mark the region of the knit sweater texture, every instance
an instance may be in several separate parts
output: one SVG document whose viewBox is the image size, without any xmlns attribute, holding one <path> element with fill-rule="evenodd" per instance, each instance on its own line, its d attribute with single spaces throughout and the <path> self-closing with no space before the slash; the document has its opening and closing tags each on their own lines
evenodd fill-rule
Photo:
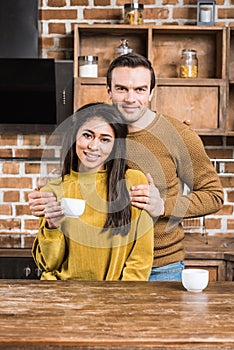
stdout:
<svg viewBox="0 0 234 350">
<path fill-rule="evenodd" d="M 52 280 L 60 279 L 65 280 L 69 279 L 84 280 L 148 280 L 151 270 L 153 259 L 153 220 L 146 211 L 132 207 L 132 214 L 131 229 L 127 235 L 111 234 L 109 230 L 102 232 L 106 218 L 107 208 L 107 175 L 105 170 L 97 173 L 79 173 L 72 171 L 70 175 L 66 175 L 63 183 L 60 178 L 52 181 L 42 188 L 43 191 L 49 191 L 55 193 L 59 202 L 62 197 L 79 198 L 86 200 L 85 212 L 78 218 L 65 217 L 61 220 L 59 228 L 53 229 L 47 228 L 45 218 L 39 218 L 39 230 L 33 245 L 32 252 L 35 261 L 39 268 L 43 270 L 41 279 Z M 140 171 L 128 169 L 126 173 L 126 183 L 129 191 L 132 185 L 140 183 L 147 183 L 146 177 Z"/>
<path fill-rule="evenodd" d="M 158 218 L 155 224 L 154 237 L 154 267 L 163 266 L 175 262 L 184 260 L 184 250 L 183 246 L 184 232 L 181 223 L 182 219 L 196 217 L 216 212 L 222 207 L 223 201 L 223 190 L 218 176 L 205 150 L 200 138 L 195 131 L 183 123 L 176 119 L 157 114 L 155 120 L 145 129 L 135 132 L 129 134 L 127 140 L 127 157 L 130 167 L 141 170 L 145 173 L 150 173 L 154 180 L 154 183 L 159 190 L 161 195 L 165 202 L 165 212 L 163 216 Z M 184 189 L 184 184 L 190 189 L 189 194 L 185 194 Z"/>
</svg>

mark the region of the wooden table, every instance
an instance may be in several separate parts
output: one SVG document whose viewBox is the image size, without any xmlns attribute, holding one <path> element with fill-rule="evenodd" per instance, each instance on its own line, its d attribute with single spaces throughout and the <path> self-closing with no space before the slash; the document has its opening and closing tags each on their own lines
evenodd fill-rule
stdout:
<svg viewBox="0 0 234 350">
<path fill-rule="evenodd" d="M 73 349 L 134 349 L 138 350 L 147 349 L 234 349 L 234 282 L 218 282 L 210 283 L 206 290 L 201 293 L 195 293 L 187 292 L 179 282 L 104 282 L 58 281 L 0 280 L 0 349 L 25 349 L 62 350 Z"/>
</svg>

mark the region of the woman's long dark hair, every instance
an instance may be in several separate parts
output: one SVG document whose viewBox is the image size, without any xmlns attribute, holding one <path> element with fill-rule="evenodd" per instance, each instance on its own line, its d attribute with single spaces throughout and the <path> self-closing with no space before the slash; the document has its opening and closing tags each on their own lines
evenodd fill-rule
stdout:
<svg viewBox="0 0 234 350">
<path fill-rule="evenodd" d="M 72 117 L 71 125 L 65 136 L 64 143 L 62 149 L 62 159 L 61 163 L 62 173 L 62 182 L 66 174 L 70 174 L 71 169 L 78 172 L 79 166 L 79 160 L 76 151 L 76 139 L 77 133 L 81 126 L 89 119 L 95 117 L 99 117 L 105 120 L 110 125 L 114 132 L 115 138 L 113 149 L 105 164 L 107 172 L 107 191 L 108 209 L 107 218 L 103 230 L 111 229 L 111 233 L 115 234 L 119 233 L 125 235 L 129 232 L 131 223 L 131 207 L 129 194 L 126 186 L 125 173 L 127 169 L 126 160 L 126 138 L 128 131 L 127 124 L 123 121 L 122 116 L 118 109 L 115 106 L 104 103 L 92 103 L 84 106 L 77 110 Z"/>
</svg>

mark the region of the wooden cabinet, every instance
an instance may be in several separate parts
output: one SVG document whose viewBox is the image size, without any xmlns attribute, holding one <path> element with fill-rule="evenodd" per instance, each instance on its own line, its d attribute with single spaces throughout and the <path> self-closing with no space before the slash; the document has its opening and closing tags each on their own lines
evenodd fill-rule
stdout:
<svg viewBox="0 0 234 350">
<path fill-rule="evenodd" d="M 228 70 L 227 68 L 228 80 L 228 86 L 227 90 L 228 102 L 228 109 L 227 128 L 227 132 L 230 134 L 234 135 L 234 28 L 230 27 L 229 29 L 228 27 L 227 40 L 227 64 Z"/>
<path fill-rule="evenodd" d="M 0 249 L 0 279 L 40 279 L 41 271 L 37 267 L 33 259 L 31 254 L 31 250 L 27 249 L 4 249 Z"/>
<path fill-rule="evenodd" d="M 74 110 L 86 103 L 97 101 L 110 102 L 106 92 L 106 81 L 105 77 L 107 69 L 110 63 L 116 56 L 115 48 L 120 45 L 121 38 L 128 38 L 129 45 L 134 51 L 143 55 L 150 59 L 154 67 L 157 79 L 157 84 L 150 108 L 159 112 L 170 115 L 184 121 L 190 121 L 191 126 L 200 134 L 224 134 L 226 130 L 227 100 L 227 29 L 223 27 L 171 26 L 160 26 L 144 25 L 136 26 L 120 24 L 116 25 L 95 24 L 97 25 L 75 24 L 74 31 Z M 179 69 L 182 49 L 193 49 L 197 51 L 198 61 L 198 78 L 179 78 Z M 82 55 L 98 55 L 99 78 L 78 78 L 78 57 Z M 234 95 L 234 83 L 232 92 Z"/>
<path fill-rule="evenodd" d="M 234 240 L 233 236 L 208 236 L 208 238 L 203 236 L 199 233 L 186 233 L 184 241 L 185 253 L 185 268 L 201 268 L 209 270 L 209 277 L 210 281 L 234 281 L 234 261 L 233 244 Z"/>
<path fill-rule="evenodd" d="M 198 268 L 205 269 L 209 271 L 209 280 L 210 282 L 219 281 L 225 281 L 226 279 L 226 261 L 225 261 L 221 259 L 220 260 L 216 259 L 186 259 L 185 262 L 185 267 L 188 268 Z"/>
</svg>

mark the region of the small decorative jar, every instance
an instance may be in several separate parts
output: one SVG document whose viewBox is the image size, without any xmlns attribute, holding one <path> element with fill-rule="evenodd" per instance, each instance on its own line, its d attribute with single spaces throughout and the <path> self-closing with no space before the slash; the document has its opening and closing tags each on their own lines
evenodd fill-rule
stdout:
<svg viewBox="0 0 234 350">
<path fill-rule="evenodd" d="M 98 76 L 98 56 L 79 56 L 78 59 L 78 65 L 79 73 L 79 77 L 88 77 L 97 78 Z"/>
<path fill-rule="evenodd" d="M 183 78 L 197 78 L 198 74 L 198 66 L 197 51 L 195 50 L 190 50 L 184 49 L 183 48 L 182 53 L 180 68 L 180 77 Z"/>
<path fill-rule="evenodd" d="M 123 38 L 122 40 L 121 38 L 121 45 L 117 47 L 116 46 L 116 50 L 115 48 L 117 54 L 120 55 L 131 53 L 134 50 L 128 46 L 128 40 Z"/>
<path fill-rule="evenodd" d="M 124 20 L 125 24 L 138 25 L 140 25 L 144 23 L 144 19 L 143 14 L 144 6 L 143 4 L 139 4 L 136 2 L 132 3 L 128 3 L 124 5 Z"/>
</svg>

